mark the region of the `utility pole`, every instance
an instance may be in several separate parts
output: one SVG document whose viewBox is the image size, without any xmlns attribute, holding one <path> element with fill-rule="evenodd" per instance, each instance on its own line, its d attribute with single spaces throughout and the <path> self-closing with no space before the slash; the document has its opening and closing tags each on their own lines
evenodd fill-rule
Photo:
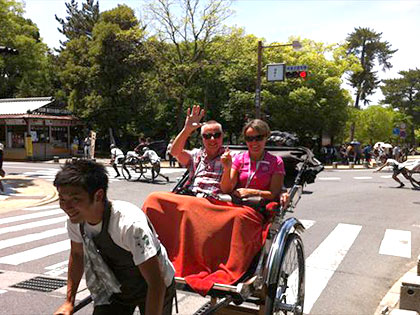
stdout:
<svg viewBox="0 0 420 315">
<path fill-rule="evenodd" d="M 263 49 L 266 48 L 272 48 L 288 46 L 293 46 L 294 51 L 295 50 L 300 50 L 302 46 L 299 41 L 293 41 L 292 43 L 288 44 L 275 45 L 265 46 L 262 45 L 262 41 L 258 41 L 257 58 L 257 79 L 256 83 L 255 104 L 255 116 L 258 120 L 259 119 L 261 118 L 261 83 L 262 61 L 262 57 Z"/>
<path fill-rule="evenodd" d="M 262 41 L 258 41 L 258 48 L 257 52 L 258 56 L 257 63 L 257 80 L 256 85 L 255 106 L 255 111 L 256 109 L 255 117 L 258 119 L 262 118 L 261 117 L 261 81 L 262 61 L 262 52 L 263 48 Z"/>
</svg>

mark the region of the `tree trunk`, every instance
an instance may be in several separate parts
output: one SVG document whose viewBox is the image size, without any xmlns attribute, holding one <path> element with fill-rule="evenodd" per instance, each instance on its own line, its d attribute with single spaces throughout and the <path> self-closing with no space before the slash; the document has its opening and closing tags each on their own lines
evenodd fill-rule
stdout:
<svg viewBox="0 0 420 315">
<path fill-rule="evenodd" d="M 359 105 L 360 97 L 361 90 L 360 87 L 359 87 L 357 92 L 354 106 L 356 109 L 360 109 Z M 352 141 L 354 140 L 355 128 L 355 124 L 353 121 L 350 127 L 350 141 Z"/>
</svg>

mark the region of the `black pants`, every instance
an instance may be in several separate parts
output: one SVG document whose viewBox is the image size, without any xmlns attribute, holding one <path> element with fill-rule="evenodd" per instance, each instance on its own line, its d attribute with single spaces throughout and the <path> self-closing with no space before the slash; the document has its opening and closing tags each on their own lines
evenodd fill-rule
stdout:
<svg viewBox="0 0 420 315">
<path fill-rule="evenodd" d="M 101 305 L 94 307 L 93 315 L 132 315 L 136 307 L 138 306 L 141 314 L 145 314 L 146 304 L 146 298 L 143 298 L 138 305 L 126 305 L 118 303 L 112 303 L 108 305 Z M 164 301 L 163 311 L 162 315 L 172 315 L 172 308 L 173 300 L 176 292 L 174 280 L 172 283 L 166 290 Z"/>
</svg>

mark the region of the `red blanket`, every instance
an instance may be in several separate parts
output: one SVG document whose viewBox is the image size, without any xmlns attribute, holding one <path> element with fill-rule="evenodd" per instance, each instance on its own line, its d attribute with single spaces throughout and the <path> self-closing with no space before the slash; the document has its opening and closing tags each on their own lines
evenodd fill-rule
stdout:
<svg viewBox="0 0 420 315">
<path fill-rule="evenodd" d="M 264 223 L 263 216 L 251 208 L 235 205 L 228 203 L 189 196 L 183 196 L 165 192 L 150 193 L 142 208 L 153 224 L 159 236 L 160 240 L 165 247 L 176 271 L 176 276 L 184 277 L 189 286 L 202 295 L 205 296 L 215 283 L 232 284 L 238 281 L 248 269 L 253 259 L 262 247 L 265 241 L 267 229 Z"/>
</svg>

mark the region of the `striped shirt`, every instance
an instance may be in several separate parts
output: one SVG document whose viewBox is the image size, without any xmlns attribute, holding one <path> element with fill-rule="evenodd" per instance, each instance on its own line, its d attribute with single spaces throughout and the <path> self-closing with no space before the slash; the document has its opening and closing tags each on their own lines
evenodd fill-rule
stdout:
<svg viewBox="0 0 420 315">
<path fill-rule="evenodd" d="M 203 193 L 212 195 L 216 195 L 221 192 L 220 185 L 221 178 L 223 173 L 223 168 L 222 164 L 220 160 L 221 155 L 224 153 L 225 149 L 221 147 L 216 157 L 210 160 L 207 155 L 204 149 L 195 149 L 190 152 L 191 156 L 190 162 L 188 166 L 190 174 L 189 182 L 190 190 L 196 193 Z"/>
</svg>

